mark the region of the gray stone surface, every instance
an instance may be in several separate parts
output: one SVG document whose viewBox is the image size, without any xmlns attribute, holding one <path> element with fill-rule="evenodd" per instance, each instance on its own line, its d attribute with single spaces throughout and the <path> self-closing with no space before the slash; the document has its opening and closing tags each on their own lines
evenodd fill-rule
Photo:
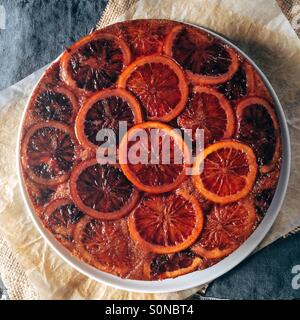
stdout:
<svg viewBox="0 0 300 320">
<path fill-rule="evenodd" d="M 64 48 L 89 32 L 98 20 L 108 0 L 0 0 L 0 90 L 5 88 L 22 79 L 28 75 L 56 58 L 64 49 Z M 5 29 L 3 29 L 4 21 L 4 16 L 3 12 L 5 12 Z"/>
</svg>

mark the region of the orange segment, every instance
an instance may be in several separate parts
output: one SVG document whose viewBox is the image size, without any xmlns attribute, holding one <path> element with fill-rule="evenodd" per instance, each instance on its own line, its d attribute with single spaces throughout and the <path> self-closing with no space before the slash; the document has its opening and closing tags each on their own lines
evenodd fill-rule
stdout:
<svg viewBox="0 0 300 320">
<path fill-rule="evenodd" d="M 109 33 L 99 33 L 95 32 L 81 39 L 65 51 L 61 58 L 61 75 L 65 83 L 80 93 L 85 94 L 91 93 L 99 90 L 113 86 L 117 80 L 119 75 L 122 71 L 131 61 L 131 54 L 129 48 L 123 40 Z"/>
<path fill-rule="evenodd" d="M 177 118 L 177 122 L 180 127 L 186 129 L 192 129 L 192 138 L 195 139 L 196 131 L 198 129 L 204 129 L 204 144 L 207 145 L 210 143 L 226 138 L 230 138 L 233 134 L 235 129 L 235 117 L 231 106 L 228 100 L 223 95 L 213 88 L 203 87 L 198 86 L 193 88 L 193 94 L 187 107 L 181 115 Z"/>
<path fill-rule="evenodd" d="M 238 103 L 236 111 L 238 122 L 238 139 L 252 146 L 257 156 L 257 161 L 260 166 L 260 172 L 265 173 L 271 171 L 274 167 L 280 156 L 281 143 L 280 142 L 280 132 L 279 127 L 274 109 L 265 99 L 258 97 L 251 97 L 244 99 Z"/>
<path fill-rule="evenodd" d="M 214 202 L 223 204 L 236 201 L 246 196 L 251 191 L 256 178 L 257 170 L 256 158 L 251 148 L 244 144 L 234 141 L 222 141 L 209 146 L 201 153 L 197 157 L 194 166 L 195 174 L 193 178 L 194 183 L 199 192 L 206 198 Z M 200 172 L 203 166 L 203 172 Z"/>
<path fill-rule="evenodd" d="M 136 60 L 129 66 L 124 71 L 120 76 L 118 83 L 120 87 L 125 88 L 133 93 L 141 103 L 147 116 L 148 120 L 158 120 L 168 122 L 177 116 L 183 109 L 187 101 L 188 95 L 188 88 L 183 71 L 172 59 L 159 55 L 150 55 Z"/>
<path fill-rule="evenodd" d="M 133 127 L 126 133 L 121 142 L 119 148 L 119 162 L 122 170 L 128 179 L 139 189 L 146 192 L 155 193 L 162 193 L 170 191 L 176 188 L 180 183 L 186 179 L 186 169 L 189 162 L 190 156 L 188 147 L 183 140 L 180 134 L 167 125 L 157 122 L 146 122 Z M 157 139 L 150 141 L 154 135 Z M 176 164 L 177 156 L 181 158 Z M 163 158 L 167 155 L 167 159 Z"/>
<path fill-rule="evenodd" d="M 152 252 L 161 254 L 168 253 L 173 253 L 181 251 L 187 248 L 195 242 L 201 231 L 203 226 L 203 215 L 201 207 L 195 197 L 182 190 L 176 192 L 162 195 L 145 195 L 135 210 L 130 216 L 128 221 L 130 234 L 133 240 L 138 242 L 143 248 Z"/>
<path fill-rule="evenodd" d="M 192 247 L 192 251 L 204 258 L 209 259 L 218 259 L 228 255 L 236 249 L 243 242 L 247 239 L 253 230 L 256 222 L 256 214 L 253 201 L 248 198 L 235 203 L 224 206 L 219 205 L 215 205 L 211 211 L 206 217 L 205 225 L 198 242 Z"/>
<path fill-rule="evenodd" d="M 97 134 L 102 129 L 112 129 L 116 138 L 116 144 L 119 140 L 119 122 L 124 120 L 129 128 L 134 124 L 142 122 L 142 115 L 140 106 L 138 102 L 130 93 L 123 89 L 119 88 L 117 89 L 106 89 L 95 94 L 89 99 L 85 103 L 78 113 L 75 126 L 76 130 L 76 134 L 81 144 L 85 147 L 95 149 L 103 143 L 103 141 L 97 141 Z"/>
<path fill-rule="evenodd" d="M 118 219 L 129 213 L 136 205 L 139 199 L 139 193 L 126 178 L 118 167 L 111 165 L 100 165 L 95 158 L 91 160 L 84 161 L 75 167 L 71 175 L 70 182 L 70 192 L 76 206 L 87 214 L 97 219 L 110 220 Z"/>
<path fill-rule="evenodd" d="M 164 49 L 165 54 L 173 58 L 186 70 L 188 78 L 193 84 L 208 85 L 223 83 L 230 79 L 238 69 L 239 65 L 238 57 L 235 51 L 227 45 L 224 45 L 204 32 L 193 28 L 187 28 L 182 25 L 174 27 L 167 37 L 165 42 Z"/>
</svg>

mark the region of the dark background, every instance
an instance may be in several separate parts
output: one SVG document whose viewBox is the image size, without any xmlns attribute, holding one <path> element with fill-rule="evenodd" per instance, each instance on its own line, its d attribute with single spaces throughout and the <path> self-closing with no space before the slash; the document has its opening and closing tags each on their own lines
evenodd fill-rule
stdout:
<svg viewBox="0 0 300 320">
<path fill-rule="evenodd" d="M 106 0 L 0 0 L 0 5 L 4 6 L 6 13 L 6 30 L 0 30 L 0 90 L 12 85 L 53 60 L 70 44 L 89 32 L 99 19 L 108 1 Z M 278 241 L 247 259 L 232 271 L 212 283 L 204 296 L 196 295 L 192 298 L 203 299 L 218 298 L 227 299 L 300 299 L 300 289 L 296 290 L 292 288 L 292 280 L 294 276 L 291 269 L 295 265 L 300 265 L 300 233 Z"/>
<path fill-rule="evenodd" d="M 6 13 L 6 26 L 5 30 L 0 30 L 0 90 L 5 88 L 20 80 L 55 59 L 64 49 L 64 48 L 77 40 L 89 32 L 99 19 L 106 5 L 107 0 L 0 0 L 0 5 L 4 6 Z"/>
</svg>

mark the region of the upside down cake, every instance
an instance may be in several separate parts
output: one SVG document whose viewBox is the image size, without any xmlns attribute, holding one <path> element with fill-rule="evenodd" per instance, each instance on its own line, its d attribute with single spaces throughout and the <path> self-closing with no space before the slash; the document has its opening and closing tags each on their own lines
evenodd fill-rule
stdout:
<svg viewBox="0 0 300 320">
<path fill-rule="evenodd" d="M 115 24 L 94 32 L 69 47 L 47 70 L 34 90 L 24 116 L 20 149 L 23 179 L 31 202 L 44 227 L 74 256 L 98 269 L 124 278 L 146 280 L 172 278 L 214 265 L 239 247 L 251 234 L 263 218 L 273 198 L 280 173 L 281 159 L 280 128 L 271 96 L 259 74 L 247 59 L 230 46 L 207 32 L 189 25 L 166 20 L 135 20 Z M 128 161 L 129 147 L 136 146 L 131 138 L 140 130 L 145 131 L 147 142 L 153 129 L 170 139 L 171 163 L 163 163 L 163 149 L 158 140 L 158 155 L 155 163 L 144 163 L 137 157 L 135 162 Z M 96 155 L 104 143 L 97 138 L 101 129 L 109 129 L 116 134 L 116 163 L 100 163 Z M 204 149 L 199 151 L 196 147 L 197 129 L 202 129 Z M 174 163 L 174 147 L 186 159 L 181 163 Z M 180 132 L 189 131 L 191 151 Z M 128 130 L 120 137 L 120 122 L 126 122 Z M 155 145 L 142 144 L 147 157 Z M 194 174 L 185 174 L 188 167 Z"/>
</svg>

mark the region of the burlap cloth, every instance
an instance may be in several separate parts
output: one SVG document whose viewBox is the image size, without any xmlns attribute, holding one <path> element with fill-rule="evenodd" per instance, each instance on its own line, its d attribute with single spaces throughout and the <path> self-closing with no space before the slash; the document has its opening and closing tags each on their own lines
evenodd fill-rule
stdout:
<svg viewBox="0 0 300 320">
<path fill-rule="evenodd" d="M 300 0 L 277 0 L 278 4 L 289 21 L 299 37 L 300 35 Z"/>
<path fill-rule="evenodd" d="M 300 188 L 300 175 L 297 171 L 300 161 L 300 43 L 290 24 L 280 10 L 275 1 L 213 0 L 118 0 L 110 1 L 97 27 L 102 27 L 118 20 L 137 18 L 169 18 L 205 26 L 223 34 L 242 47 L 259 65 L 270 79 L 285 109 L 292 141 L 293 158 L 292 174 L 285 202 L 276 222 L 260 247 L 267 245 L 300 225 Z M 200 288 L 169 294 L 147 294 L 127 292 L 109 287 L 89 279 L 71 268 L 49 248 L 37 231 L 24 207 L 20 194 L 17 180 L 15 154 L 17 130 L 26 101 L 42 69 L 16 85 L 0 93 L 0 263 L 0 273 L 11 299 L 181 299 L 189 296 Z M 292 19 L 298 11 L 290 8 L 285 14 Z M 297 12 L 292 18 L 287 12 Z M 293 1 L 283 1 L 289 4 Z M 294 22 L 294 27 L 299 26 Z"/>
</svg>

